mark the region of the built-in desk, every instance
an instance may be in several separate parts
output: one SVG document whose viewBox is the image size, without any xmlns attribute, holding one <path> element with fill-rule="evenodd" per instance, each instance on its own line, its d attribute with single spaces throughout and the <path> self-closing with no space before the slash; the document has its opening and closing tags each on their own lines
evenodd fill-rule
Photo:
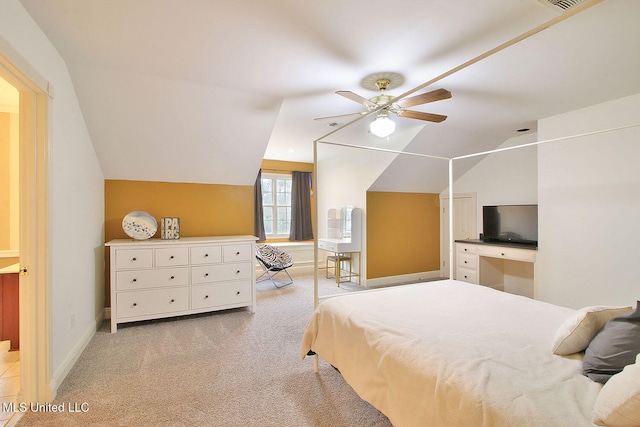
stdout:
<svg viewBox="0 0 640 427">
<path fill-rule="evenodd" d="M 534 267 L 537 251 L 535 246 L 516 244 L 501 244 L 489 243 L 479 240 L 460 240 L 456 242 L 456 279 L 468 282 L 487 286 L 508 292 L 533 298 Z"/>
</svg>

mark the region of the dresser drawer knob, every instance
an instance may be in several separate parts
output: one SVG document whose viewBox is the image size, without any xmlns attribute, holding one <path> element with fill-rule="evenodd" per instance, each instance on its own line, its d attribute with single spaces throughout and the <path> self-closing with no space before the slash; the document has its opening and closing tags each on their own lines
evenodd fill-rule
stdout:
<svg viewBox="0 0 640 427">
<path fill-rule="evenodd" d="M 238 270 L 237 269 L 236 274 L 239 274 L 240 272 L 240 270 Z"/>
<path fill-rule="evenodd" d="M 132 305 L 134 307 L 138 306 L 136 305 L 138 304 L 134 302 Z"/>
<path fill-rule="evenodd" d="M 505 256 L 505 253 L 501 253 L 501 256 Z"/>
<path fill-rule="evenodd" d="M 174 259 L 174 256 L 172 255 L 171 254 L 170 259 Z"/>
<path fill-rule="evenodd" d="M 138 279 L 134 278 L 133 277 L 132 282 L 137 282 L 137 280 Z"/>
<path fill-rule="evenodd" d="M 137 261 L 137 259 L 138 258 L 134 257 L 133 256 L 132 261 Z"/>
<path fill-rule="evenodd" d="M 237 291 L 236 295 L 240 295 L 240 291 Z"/>
<path fill-rule="evenodd" d="M 176 276 L 170 276 L 170 280 L 173 280 L 175 277 Z"/>
<path fill-rule="evenodd" d="M 204 299 L 208 299 L 209 297 L 209 295 L 205 295 L 204 298 Z"/>
<path fill-rule="evenodd" d="M 464 263 L 467 264 L 468 263 L 465 259 Z"/>
<path fill-rule="evenodd" d="M 206 273 L 205 272 L 204 277 L 208 277 L 209 273 Z"/>
<path fill-rule="evenodd" d="M 240 254 L 239 250 L 237 253 L 236 251 L 236 256 L 240 255 Z"/>
<path fill-rule="evenodd" d="M 171 299 L 170 303 L 174 303 L 175 301 L 175 299 Z"/>
<path fill-rule="evenodd" d="M 469 277 L 467 276 L 466 274 L 464 277 L 465 279 Z"/>
<path fill-rule="evenodd" d="M 210 255 L 207 253 L 205 253 L 204 256 L 206 258 Z"/>
</svg>

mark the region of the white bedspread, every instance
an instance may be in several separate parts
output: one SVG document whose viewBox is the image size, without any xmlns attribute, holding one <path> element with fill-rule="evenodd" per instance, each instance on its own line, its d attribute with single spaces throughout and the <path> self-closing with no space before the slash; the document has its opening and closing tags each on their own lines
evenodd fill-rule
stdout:
<svg viewBox="0 0 640 427">
<path fill-rule="evenodd" d="M 563 357 L 551 354 L 551 342 L 556 330 L 574 310 L 458 281 L 447 280 L 344 295 L 323 301 L 309 321 L 305 330 L 301 352 L 303 358 L 310 349 L 338 369 L 356 392 L 386 415 L 395 426 L 536 426 L 566 427 L 591 425 L 591 410 L 601 386 L 582 375 L 581 355 Z"/>
</svg>

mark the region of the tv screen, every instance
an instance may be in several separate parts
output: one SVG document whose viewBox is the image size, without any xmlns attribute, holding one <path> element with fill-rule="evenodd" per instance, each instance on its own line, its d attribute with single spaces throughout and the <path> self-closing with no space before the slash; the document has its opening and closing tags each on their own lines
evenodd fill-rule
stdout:
<svg viewBox="0 0 640 427">
<path fill-rule="evenodd" d="M 489 242 L 507 242 L 537 245 L 538 239 L 538 209 L 537 205 L 502 205 L 498 206 L 483 206 L 483 235 L 482 239 Z"/>
</svg>

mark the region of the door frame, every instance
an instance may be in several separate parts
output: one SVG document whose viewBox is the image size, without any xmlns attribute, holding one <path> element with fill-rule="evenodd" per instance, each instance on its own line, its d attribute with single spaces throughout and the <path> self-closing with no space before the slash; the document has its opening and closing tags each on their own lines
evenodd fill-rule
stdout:
<svg viewBox="0 0 640 427">
<path fill-rule="evenodd" d="M 52 87 L 28 62 L 0 37 L 0 76 L 18 90 L 20 98 L 19 117 L 19 174 L 20 178 L 19 205 L 20 214 L 19 237 L 20 277 L 20 364 L 21 370 L 18 402 L 50 402 L 54 399 L 52 384 L 51 322 L 50 273 L 49 256 L 50 250 L 49 227 L 49 124 L 50 119 L 49 98 L 52 93 Z"/>
</svg>

